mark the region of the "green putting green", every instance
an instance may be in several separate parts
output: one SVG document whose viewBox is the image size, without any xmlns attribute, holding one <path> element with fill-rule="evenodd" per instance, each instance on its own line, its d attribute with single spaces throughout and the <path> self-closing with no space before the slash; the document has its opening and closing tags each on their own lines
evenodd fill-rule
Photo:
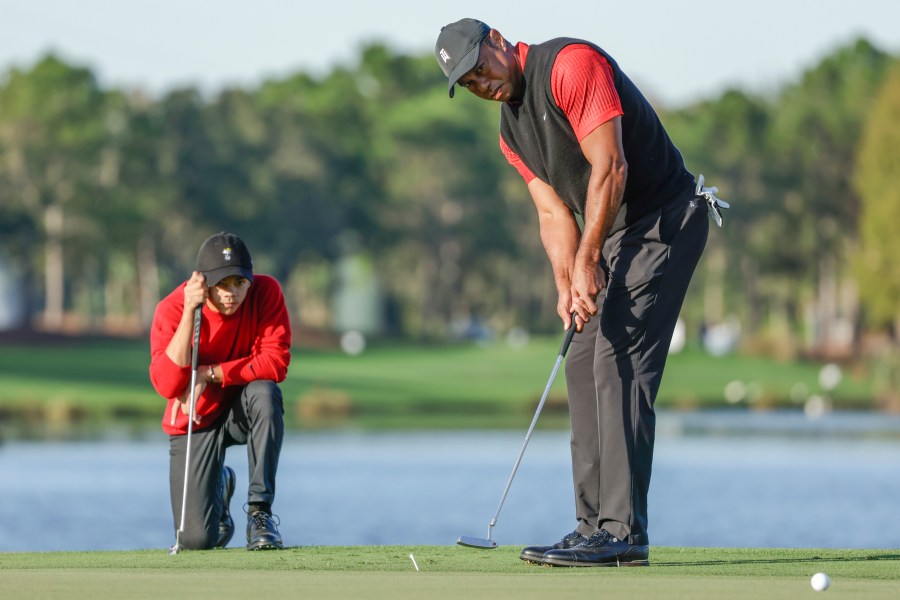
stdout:
<svg viewBox="0 0 900 600">
<path fill-rule="evenodd" d="M 500 598 L 533 599 L 580 597 L 703 598 L 796 598 L 815 593 L 809 583 L 814 572 L 827 572 L 832 582 L 828 592 L 833 595 L 872 598 L 900 597 L 900 550 L 762 549 L 652 547 L 650 568 L 553 568 L 526 564 L 518 559 L 519 548 L 503 546 L 495 550 L 477 550 L 455 546 L 290 547 L 284 551 L 250 553 L 240 549 L 189 552 L 170 557 L 165 549 L 119 552 L 0 553 L 0 597 L 87 599 L 106 598 L 125 600 L 148 598 L 319 598 L 416 599 Z"/>
</svg>

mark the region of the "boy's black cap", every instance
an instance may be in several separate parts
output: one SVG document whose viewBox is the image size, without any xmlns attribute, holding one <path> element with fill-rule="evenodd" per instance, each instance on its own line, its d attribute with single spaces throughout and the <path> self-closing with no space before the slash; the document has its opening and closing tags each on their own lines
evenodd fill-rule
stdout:
<svg viewBox="0 0 900 600">
<path fill-rule="evenodd" d="M 207 286 L 214 286 L 227 277 L 236 275 L 253 281 L 253 268 L 251 255 L 243 241 L 237 236 L 231 233 L 221 232 L 208 238 L 201 246 L 197 257 L 196 270 L 201 272 L 205 277 Z"/>
<path fill-rule="evenodd" d="M 481 21 L 474 19 L 466 18 L 443 27 L 438 37 L 435 48 L 435 55 L 438 63 L 449 80 L 449 97 L 454 97 L 454 85 L 463 75 L 476 66 L 480 53 L 480 44 L 490 31 L 490 27 Z"/>
</svg>

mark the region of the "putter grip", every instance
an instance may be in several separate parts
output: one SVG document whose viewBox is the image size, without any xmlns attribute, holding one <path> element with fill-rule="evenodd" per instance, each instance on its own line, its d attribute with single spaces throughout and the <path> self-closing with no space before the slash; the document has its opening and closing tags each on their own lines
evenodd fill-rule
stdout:
<svg viewBox="0 0 900 600">
<path fill-rule="evenodd" d="M 571 325 L 567 331 L 559 352 L 559 356 L 565 357 L 570 344 L 576 332 L 576 328 L 575 319 L 576 314 L 574 311 L 571 315 Z"/>
<path fill-rule="evenodd" d="M 198 305 L 194 310 L 193 321 L 193 337 L 192 360 L 192 370 L 196 371 L 198 367 L 199 344 L 202 313 L 202 305 Z"/>
</svg>

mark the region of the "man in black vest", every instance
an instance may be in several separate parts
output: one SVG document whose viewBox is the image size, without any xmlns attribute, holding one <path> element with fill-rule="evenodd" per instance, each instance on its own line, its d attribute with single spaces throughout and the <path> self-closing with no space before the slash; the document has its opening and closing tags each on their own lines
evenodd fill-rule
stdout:
<svg viewBox="0 0 900 600">
<path fill-rule="evenodd" d="M 712 188 L 698 187 L 649 103 L 608 54 L 588 41 L 562 38 L 535 45 L 511 44 L 498 31 L 475 19 L 464 19 L 442 28 L 435 47 L 437 61 L 448 78 L 451 98 L 456 84 L 485 99 L 501 102 L 500 145 L 505 156 L 524 178 L 538 212 L 541 240 L 549 258 L 558 293 L 557 311 L 566 329 L 575 313 L 577 334 L 569 351 L 566 367 L 572 435 L 571 447 L 578 527 L 553 546 L 530 546 L 521 551 L 522 560 L 558 566 L 648 565 L 647 503 L 655 430 L 654 405 L 675 324 L 691 278 L 706 243 L 708 227 L 702 196 L 710 203 L 710 213 L 719 214 Z"/>
</svg>

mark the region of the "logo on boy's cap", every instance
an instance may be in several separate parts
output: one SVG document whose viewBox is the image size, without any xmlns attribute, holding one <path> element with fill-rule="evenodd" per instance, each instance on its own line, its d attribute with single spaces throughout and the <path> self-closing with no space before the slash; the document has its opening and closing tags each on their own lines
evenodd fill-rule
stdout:
<svg viewBox="0 0 900 600">
<path fill-rule="evenodd" d="M 251 256 L 244 242 L 237 235 L 221 232 L 208 238 L 202 245 L 198 253 L 196 270 L 201 272 L 205 276 L 207 285 L 214 286 L 224 279 L 230 276 L 238 276 L 253 281 L 253 265 Z"/>
</svg>

